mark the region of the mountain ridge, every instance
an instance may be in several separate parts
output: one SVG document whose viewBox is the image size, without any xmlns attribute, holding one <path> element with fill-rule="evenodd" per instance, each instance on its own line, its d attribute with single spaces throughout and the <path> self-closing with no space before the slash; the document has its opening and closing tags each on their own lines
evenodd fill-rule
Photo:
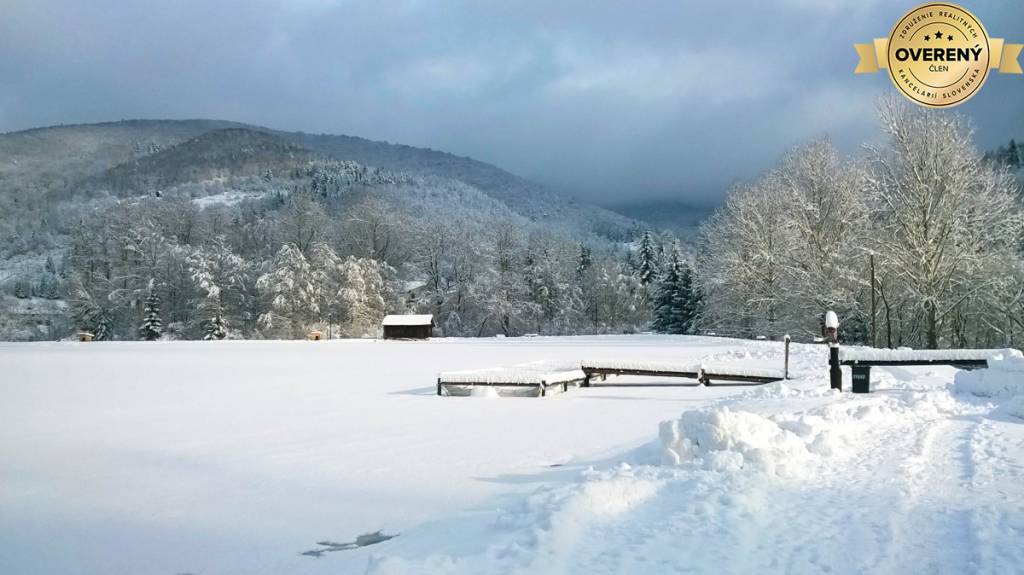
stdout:
<svg viewBox="0 0 1024 575">
<path fill-rule="evenodd" d="M 563 224 L 569 221 L 586 222 L 587 231 L 617 241 L 629 240 L 641 224 L 633 219 L 611 210 L 564 195 L 486 162 L 441 151 L 367 139 L 355 136 L 282 131 L 261 126 L 225 120 L 203 119 L 175 120 L 134 119 L 111 122 L 72 124 L 35 128 L 0 134 L 0 189 L 23 191 L 39 188 L 63 196 L 79 185 L 88 188 L 103 187 L 102 174 L 108 172 L 116 180 L 146 164 L 146 158 L 214 131 L 234 129 L 266 133 L 321 157 L 353 161 L 372 167 L 453 179 L 477 188 L 533 221 Z M 123 189 L 127 184 L 120 182 L 110 186 Z"/>
</svg>

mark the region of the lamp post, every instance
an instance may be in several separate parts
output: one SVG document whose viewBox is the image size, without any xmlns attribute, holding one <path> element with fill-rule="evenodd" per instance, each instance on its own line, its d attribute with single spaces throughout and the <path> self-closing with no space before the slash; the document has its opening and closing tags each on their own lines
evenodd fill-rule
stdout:
<svg viewBox="0 0 1024 575">
<path fill-rule="evenodd" d="M 832 311 L 827 311 L 825 315 L 825 338 L 829 345 L 830 388 L 842 391 L 842 374 L 839 363 L 838 330 L 839 324 L 839 320 L 836 314 Z"/>
</svg>

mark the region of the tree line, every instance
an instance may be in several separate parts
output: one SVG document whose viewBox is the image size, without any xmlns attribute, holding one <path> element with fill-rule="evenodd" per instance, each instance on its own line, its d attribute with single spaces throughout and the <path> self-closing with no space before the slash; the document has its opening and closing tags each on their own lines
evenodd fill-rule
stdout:
<svg viewBox="0 0 1024 575">
<path fill-rule="evenodd" d="M 699 322 L 702 330 L 719 330 L 746 336 L 792 334 L 808 337 L 820 333 L 822 312 L 834 309 L 843 320 L 842 335 L 849 341 L 888 347 L 981 347 L 1018 344 L 1024 331 L 1024 263 L 1021 240 L 1024 229 L 1019 186 L 1011 171 L 1020 165 L 1016 147 L 983 157 L 973 146 L 973 131 L 964 116 L 929 110 L 890 100 L 880 103 L 879 114 L 885 145 L 867 146 L 864 158 L 844 159 L 827 138 L 816 140 L 792 150 L 772 169 L 754 181 L 733 187 L 721 209 L 703 226 L 698 261 L 698 283 L 704 296 Z M 1013 164 L 997 160 L 1013 155 Z"/>
<path fill-rule="evenodd" d="M 374 182 L 351 181 L 352 166 L 337 164 L 347 172 L 331 175 L 331 165 L 291 171 L 285 177 L 261 176 L 259 187 L 278 190 L 234 205 L 201 202 L 172 190 L 143 197 L 115 199 L 83 211 L 71 234 L 71 246 L 59 273 L 72 311 L 74 328 L 93 333 L 96 339 L 146 339 L 301 338 L 314 329 L 334 337 L 377 336 L 380 322 L 386 313 L 434 313 L 439 335 L 453 336 L 620 333 L 647 330 L 656 315 L 655 329 L 669 333 L 688 333 L 696 326 L 690 269 L 673 235 L 645 232 L 633 245 L 563 233 L 504 211 L 472 190 L 446 188 L 456 184 L 374 175 Z"/>
</svg>

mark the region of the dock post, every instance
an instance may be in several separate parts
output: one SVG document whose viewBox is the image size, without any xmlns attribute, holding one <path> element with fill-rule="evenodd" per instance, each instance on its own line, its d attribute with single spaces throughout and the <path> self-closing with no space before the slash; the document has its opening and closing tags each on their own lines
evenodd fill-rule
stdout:
<svg viewBox="0 0 1024 575">
<path fill-rule="evenodd" d="M 442 396 L 442 386 L 441 379 L 440 376 L 437 380 L 437 394 L 438 396 Z"/>
<path fill-rule="evenodd" d="M 842 374 L 839 362 L 839 346 L 836 344 L 830 344 L 829 349 L 830 357 L 829 355 L 830 382 L 831 388 L 842 392 Z"/>
<path fill-rule="evenodd" d="M 791 338 L 789 334 L 784 335 L 784 346 L 785 350 L 784 355 L 784 380 L 789 380 L 788 374 L 789 362 L 790 348 Z"/>
</svg>

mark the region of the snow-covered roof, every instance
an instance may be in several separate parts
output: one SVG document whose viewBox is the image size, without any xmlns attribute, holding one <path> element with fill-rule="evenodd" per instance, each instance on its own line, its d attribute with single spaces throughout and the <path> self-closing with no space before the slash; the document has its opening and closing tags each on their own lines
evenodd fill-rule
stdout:
<svg viewBox="0 0 1024 575">
<path fill-rule="evenodd" d="M 432 325 L 434 317 L 430 314 L 424 314 L 422 315 L 389 315 L 385 317 L 382 323 L 383 326 L 419 326 Z"/>
</svg>

